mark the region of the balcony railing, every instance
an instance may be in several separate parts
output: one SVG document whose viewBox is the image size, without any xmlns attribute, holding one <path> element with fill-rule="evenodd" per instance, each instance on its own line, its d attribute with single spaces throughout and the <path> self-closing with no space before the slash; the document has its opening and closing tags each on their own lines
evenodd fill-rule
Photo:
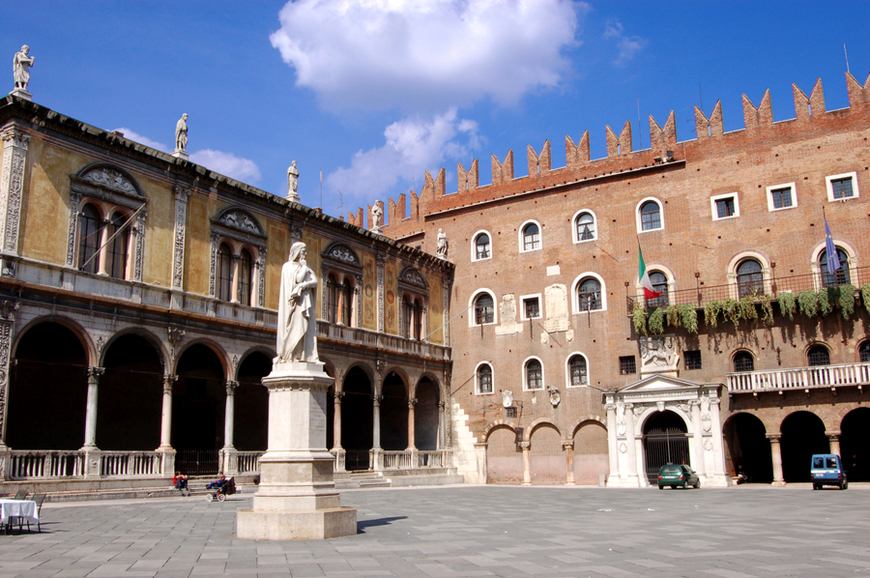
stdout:
<svg viewBox="0 0 870 578">
<path fill-rule="evenodd" d="M 755 289 L 755 293 L 772 295 L 775 300 L 780 293 L 789 292 L 796 294 L 806 290 L 816 290 L 825 285 L 820 273 L 807 274 L 766 278 L 762 281 L 756 281 L 740 286 L 737 282 L 721 285 L 699 285 L 695 288 L 670 291 L 667 295 L 667 305 L 693 305 L 697 308 L 703 308 L 708 302 L 729 299 L 736 299 L 752 292 L 746 289 Z M 863 284 L 870 282 L 870 266 L 850 268 L 848 281 L 855 287 L 859 287 Z M 628 296 L 627 301 L 628 313 L 632 312 L 638 301 L 636 297 Z M 663 296 L 650 303 L 645 303 L 646 307 L 662 305 Z M 826 280 L 830 281 L 832 277 L 826 276 Z M 838 274 L 839 281 L 844 279 Z"/>
<path fill-rule="evenodd" d="M 441 468 L 449 466 L 450 450 L 405 450 L 403 451 L 385 451 L 383 454 L 383 466 L 385 470 L 398 469 Z"/>
<path fill-rule="evenodd" d="M 406 353 L 430 358 L 448 360 L 450 353 L 450 348 L 445 346 L 364 329 L 331 323 L 321 320 L 318 323 L 318 337 L 326 338 L 378 348 L 401 353 Z"/>
<path fill-rule="evenodd" d="M 30 479 L 75 478 L 82 477 L 84 470 L 85 452 L 79 451 L 54 451 L 24 450 L 22 451 L 12 451 L 10 458 L 10 471 L 7 477 L 15 480 Z"/>
<path fill-rule="evenodd" d="M 846 364 L 793 368 L 773 370 L 732 373 L 726 375 L 728 391 L 732 393 L 750 393 L 829 388 L 870 385 L 870 363 L 852 363 Z"/>
<path fill-rule="evenodd" d="M 162 471 L 163 459 L 162 453 L 153 452 L 124 451 L 126 452 L 105 452 L 101 454 L 101 477 L 116 477 L 161 476 L 165 473 Z"/>
</svg>

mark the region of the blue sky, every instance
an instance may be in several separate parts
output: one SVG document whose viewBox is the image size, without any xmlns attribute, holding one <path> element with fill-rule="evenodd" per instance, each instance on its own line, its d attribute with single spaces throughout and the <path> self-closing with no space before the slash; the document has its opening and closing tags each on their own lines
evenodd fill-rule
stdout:
<svg viewBox="0 0 870 578">
<path fill-rule="evenodd" d="M 741 96 L 744 92 L 757 107 L 769 87 L 776 121 L 794 117 L 792 81 L 808 94 L 819 76 L 823 81 L 827 110 L 847 107 L 845 43 L 851 72 L 863 84 L 870 71 L 870 1 L 786 2 L 573 2 L 566 0 L 318 0 L 233 2 L 4 0 L 0 42 L 9 62 L 6 84 L 13 89 L 11 59 L 24 43 L 36 59 L 29 88 L 35 102 L 105 130 L 120 129 L 128 138 L 166 150 L 173 144 L 175 122 L 188 112 L 190 160 L 278 195 L 286 195 L 286 168 L 295 159 L 300 172 L 299 193 L 304 204 L 336 216 L 423 186 L 425 171 L 447 170 L 447 193 L 456 190 L 456 162 L 468 168 L 475 157 L 480 160 L 481 184 L 491 183 L 490 156 L 514 151 L 516 176 L 526 175 L 526 145 L 539 151 L 549 138 L 555 167 L 565 165 L 564 136 L 577 140 L 589 129 L 593 159 L 605 156 L 605 125 L 619 133 L 626 120 L 631 120 L 635 149 L 649 147 L 648 114 L 663 124 L 674 109 L 679 141 L 694 139 L 693 106 L 702 105 L 707 116 L 721 99 L 726 131 L 743 129 Z"/>
</svg>

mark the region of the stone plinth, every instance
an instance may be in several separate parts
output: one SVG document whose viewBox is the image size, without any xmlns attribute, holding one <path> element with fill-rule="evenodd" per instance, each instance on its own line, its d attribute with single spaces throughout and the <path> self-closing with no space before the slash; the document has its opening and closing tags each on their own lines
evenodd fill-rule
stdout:
<svg viewBox="0 0 870 578">
<path fill-rule="evenodd" d="M 326 450 L 326 390 L 334 381 L 325 374 L 321 363 L 275 364 L 272 372 L 262 380 L 269 391 L 269 415 L 268 450 L 260 459 L 260 485 L 253 499 L 253 509 L 237 513 L 237 534 L 239 538 L 277 540 L 300 539 L 319 539 L 356 534 L 356 509 L 340 507 L 340 495 L 335 489 L 333 478 L 333 456 Z"/>
</svg>

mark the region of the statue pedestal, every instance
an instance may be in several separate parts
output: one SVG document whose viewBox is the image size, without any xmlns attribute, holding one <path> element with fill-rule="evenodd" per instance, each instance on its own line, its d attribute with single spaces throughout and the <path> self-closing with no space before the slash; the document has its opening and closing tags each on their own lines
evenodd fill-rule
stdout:
<svg viewBox="0 0 870 578">
<path fill-rule="evenodd" d="M 10 94 L 17 97 L 28 101 L 32 101 L 32 94 L 24 88 L 15 88 Z"/>
<path fill-rule="evenodd" d="M 273 365 L 273 371 L 261 381 L 269 390 L 268 450 L 260 459 L 260 486 L 253 499 L 253 509 L 237 512 L 237 534 L 238 538 L 274 540 L 305 539 L 320 539 L 357 534 L 357 509 L 340 507 L 340 495 L 335 489 L 333 478 L 334 457 L 326 450 L 326 390 L 335 381 L 324 373 L 322 363 L 288 363 Z"/>
</svg>

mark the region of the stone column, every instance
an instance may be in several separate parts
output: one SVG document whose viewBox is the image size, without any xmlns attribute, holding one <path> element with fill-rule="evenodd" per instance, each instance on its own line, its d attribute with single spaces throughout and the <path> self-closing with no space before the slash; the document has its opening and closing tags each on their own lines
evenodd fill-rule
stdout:
<svg viewBox="0 0 870 578">
<path fill-rule="evenodd" d="M 173 384 L 179 379 L 177 375 L 167 374 L 163 376 L 163 394 L 161 420 L 161 426 L 160 445 L 156 451 L 165 451 L 172 450 L 171 441 L 172 411 L 172 400 Z"/>
<path fill-rule="evenodd" d="M 417 398 L 408 398 L 408 433 L 407 450 L 416 450 L 415 441 L 415 406 L 417 402 Z"/>
<path fill-rule="evenodd" d="M 333 437 L 334 437 L 332 450 L 342 450 L 341 438 L 342 434 L 341 425 L 342 416 L 341 403 L 342 398 L 345 396 L 345 392 L 341 391 L 336 391 L 334 397 L 334 408 L 333 431 Z"/>
<path fill-rule="evenodd" d="M 240 255 L 233 255 L 232 259 L 231 276 L 230 301 L 237 304 L 240 303 L 238 292 L 238 288 L 239 276 L 238 271 L 239 267 Z"/>
<path fill-rule="evenodd" d="M 446 434 L 445 419 L 447 403 L 441 400 L 438 404 L 439 415 L 438 416 L 437 449 L 441 450 L 445 449 L 448 445 L 445 440 Z"/>
<path fill-rule="evenodd" d="M 102 367 L 94 366 L 87 369 L 88 385 L 84 446 L 80 449 L 85 452 L 84 478 L 96 478 L 100 477 L 101 453 L 96 444 L 96 435 L 98 400 L 98 386 L 100 377 L 106 370 Z"/>
<path fill-rule="evenodd" d="M 523 486 L 531 486 L 530 469 L 530 441 L 523 441 L 519 444 L 521 445 L 523 462 Z"/>
<path fill-rule="evenodd" d="M 100 238 L 98 243 L 98 254 L 96 260 L 97 262 L 95 267 L 97 274 L 108 276 L 107 268 L 108 254 L 110 249 L 108 245 L 108 241 L 110 237 L 110 228 L 109 226 L 111 221 L 107 218 L 102 221 L 101 224 Z"/>
<path fill-rule="evenodd" d="M 8 418 L 8 398 L 11 340 L 12 329 L 15 319 L 14 313 L 18 308 L 18 302 L 5 300 L 0 303 L 0 480 L 9 478 L 11 474 L 11 453 L 5 442 L 6 432 L 6 426 Z"/>
<path fill-rule="evenodd" d="M 842 432 L 838 431 L 833 431 L 829 433 L 828 432 L 827 437 L 829 441 L 830 447 L 829 453 L 833 454 L 840 455 L 840 447 L 839 438 Z"/>
<path fill-rule="evenodd" d="M 605 406 L 606 412 L 608 447 L 609 468 L 608 485 L 622 477 L 619 472 L 617 429 L 616 407 L 614 403 L 609 403 Z"/>
<path fill-rule="evenodd" d="M 356 509 L 340 507 L 340 495 L 335 489 L 333 478 L 333 456 L 326 450 L 326 403 L 327 389 L 335 381 L 324 373 L 322 362 L 293 362 L 274 365 L 271 373 L 262 380 L 269 391 L 268 451 L 260 458 L 261 480 L 251 509 L 237 512 L 237 537 L 246 539 L 288 540 L 293 539 L 321 539 L 357 534 Z"/>
<path fill-rule="evenodd" d="M 629 471 L 628 474 L 630 481 L 634 482 L 639 486 L 643 487 L 644 485 L 639 476 L 638 456 L 637 447 L 640 442 L 636 437 L 635 430 L 635 422 L 634 405 L 630 403 L 625 403 L 626 435 Z"/>
<path fill-rule="evenodd" d="M 566 481 L 566 485 L 571 486 L 575 485 L 574 472 L 574 440 L 563 440 L 562 445 L 563 449 L 566 453 L 567 476 Z"/>
<path fill-rule="evenodd" d="M 373 395 L 373 440 L 372 449 L 370 453 L 370 469 L 377 471 L 383 470 L 383 449 L 380 442 L 380 403 L 384 395 Z"/>
<path fill-rule="evenodd" d="M 700 400 L 691 400 L 689 404 L 691 415 L 693 435 L 692 440 L 693 444 L 695 461 L 691 464 L 693 468 L 700 477 L 706 476 L 705 452 L 704 449 L 703 430 L 701 414 L 701 404 Z"/>
<path fill-rule="evenodd" d="M 777 434 L 768 434 L 767 437 L 769 439 L 771 446 L 771 454 L 774 479 L 772 485 L 775 486 L 786 486 L 784 479 L 782 467 L 781 449 L 780 445 L 781 435 Z"/>
<path fill-rule="evenodd" d="M 221 450 L 222 460 L 222 471 L 227 475 L 238 473 L 238 454 L 233 444 L 234 430 L 234 392 L 238 386 L 238 382 L 229 379 L 226 384 L 225 419 L 224 437 L 225 437 L 224 445 Z"/>
</svg>

